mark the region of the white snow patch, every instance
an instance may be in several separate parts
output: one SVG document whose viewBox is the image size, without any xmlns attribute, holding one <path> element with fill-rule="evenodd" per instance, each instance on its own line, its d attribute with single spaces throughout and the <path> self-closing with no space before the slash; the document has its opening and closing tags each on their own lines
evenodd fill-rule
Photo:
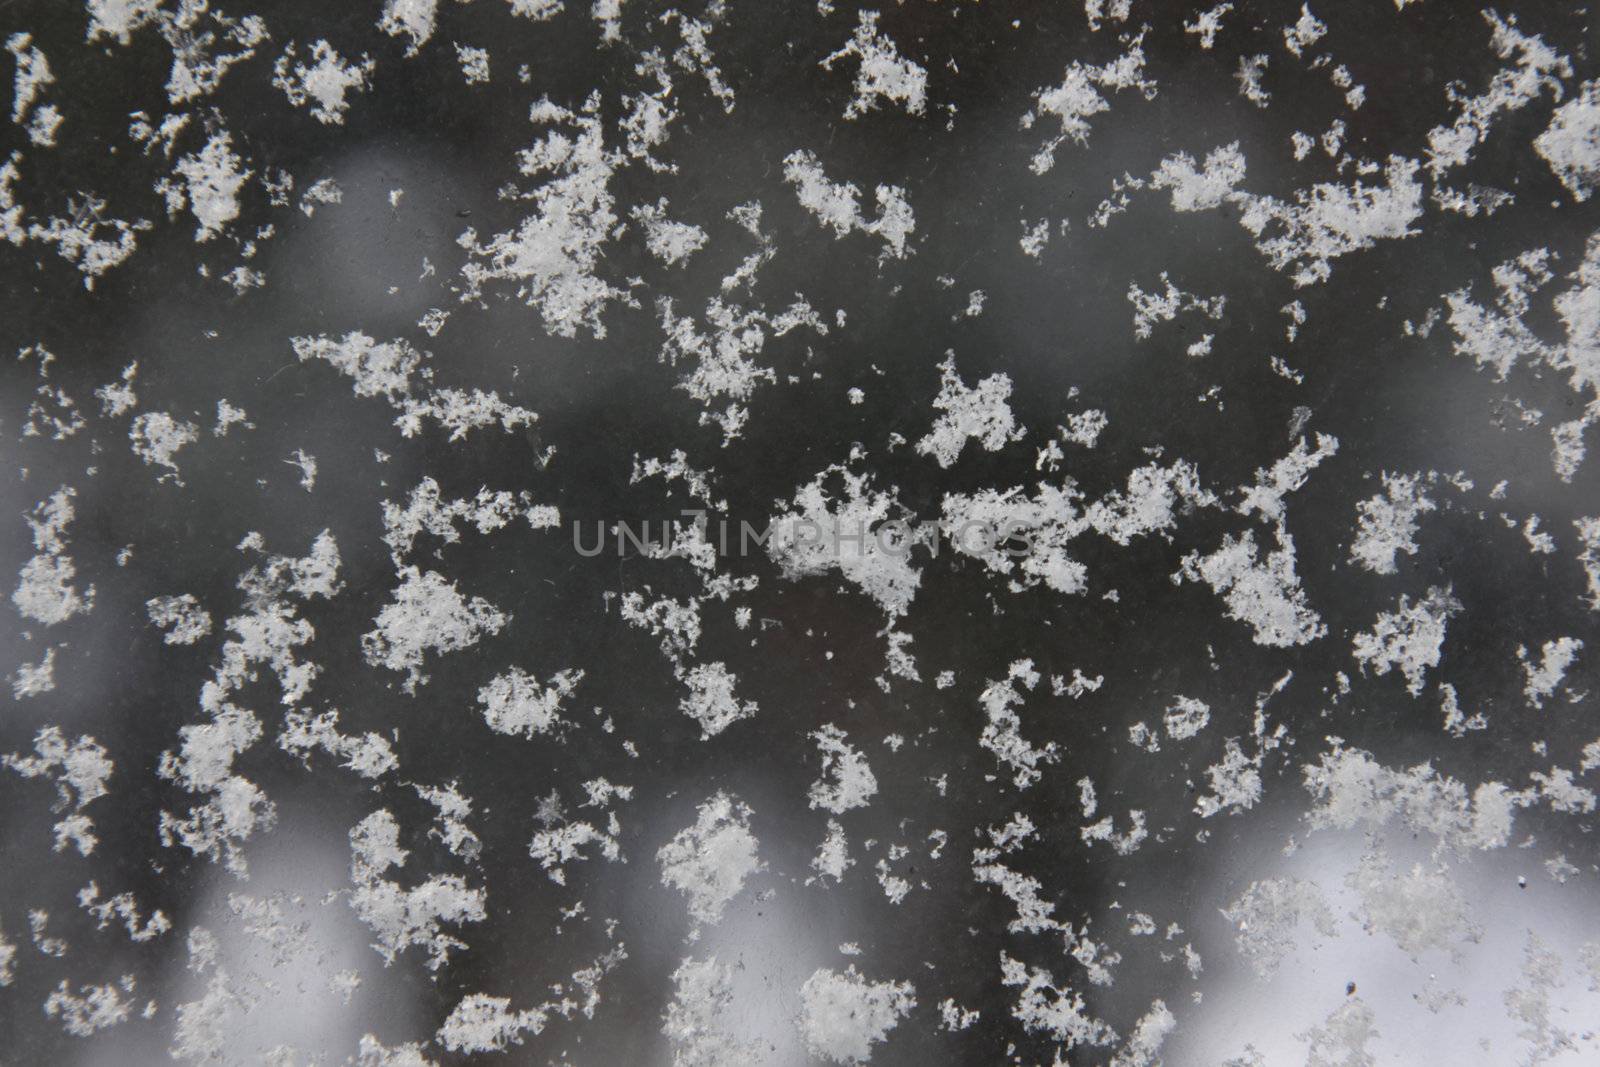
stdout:
<svg viewBox="0 0 1600 1067">
<path fill-rule="evenodd" d="M 878 790 L 877 782 L 864 755 L 847 742 L 845 732 L 832 724 L 827 724 L 810 734 L 822 756 L 822 776 L 811 785 L 808 794 L 810 808 L 822 808 L 835 814 L 866 806 Z"/>
<path fill-rule="evenodd" d="M 860 1064 L 871 1059 L 873 1045 L 884 1041 L 900 1020 L 916 1006 L 915 991 L 909 982 L 882 981 L 873 982 L 858 973 L 853 964 L 842 973 L 819 967 L 800 988 L 801 1007 L 797 1025 L 812 1055 L 837 1064 Z"/>
<path fill-rule="evenodd" d="M 893 40 L 880 32 L 878 11 L 861 11 L 854 35 L 843 47 L 823 59 L 819 65 L 831 71 L 833 62 L 852 55 L 860 60 L 854 84 L 855 96 L 844 112 L 845 119 L 853 119 L 876 108 L 881 100 L 902 105 L 909 114 L 922 115 L 926 105 L 927 73 L 924 68 L 900 55 Z"/>
<path fill-rule="evenodd" d="M 519 667 L 513 667 L 494 678 L 477 692 L 477 701 L 483 708 L 484 720 L 491 730 L 502 734 L 532 738 L 536 735 L 557 734 L 570 723 L 559 715 L 563 704 L 572 694 L 586 673 L 578 668 L 558 672 L 543 684 Z"/>
<path fill-rule="evenodd" d="M 76 514 L 72 501 L 76 494 L 72 487 L 62 486 L 46 500 L 36 504 L 26 519 L 31 529 L 35 553 L 20 570 L 18 584 L 12 595 L 12 603 L 23 617 L 51 627 L 93 609 L 95 594 L 93 585 L 80 591 L 73 583 L 77 572 L 73 560 L 66 553 L 65 531 Z"/>
<path fill-rule="evenodd" d="M 1462 609 L 1461 603 L 1453 597 L 1449 588 L 1433 587 L 1414 605 L 1402 594 L 1394 612 L 1380 612 L 1371 631 L 1356 634 L 1352 643 L 1353 654 L 1364 671 L 1370 667 L 1377 676 L 1387 675 L 1391 669 L 1397 669 L 1407 678 L 1407 688 L 1413 697 L 1421 695 L 1427 669 L 1438 666 L 1445 636 L 1447 620 Z"/>
<path fill-rule="evenodd" d="M 1568 670 L 1584 646 L 1584 641 L 1568 636 L 1564 636 L 1543 643 L 1539 662 L 1535 663 L 1528 653 L 1526 646 L 1519 646 L 1517 653 L 1526 681 L 1524 692 L 1529 703 L 1535 707 L 1542 707 L 1545 700 L 1552 696 L 1563 681 Z"/>
<path fill-rule="evenodd" d="M 70 840 L 81 855 L 86 856 L 92 852 L 98 840 L 91 831 L 91 824 L 82 811 L 87 805 L 108 793 L 106 783 L 115 768 L 104 747 L 91 736 L 81 736 L 70 743 L 58 726 L 45 726 L 35 734 L 33 755 L 9 754 L 0 759 L 1 764 L 25 778 L 49 777 L 54 780 L 58 794 L 58 812 L 70 808 L 71 814 L 56 822 L 54 851 L 62 852 Z"/>
<path fill-rule="evenodd" d="M 1126 43 L 1126 51 L 1117 58 L 1098 66 L 1075 61 L 1067 67 L 1060 86 L 1038 89 L 1033 93 L 1034 105 L 1021 119 L 1023 129 L 1031 129 L 1038 119 L 1053 118 L 1059 123 L 1059 132 L 1046 140 L 1032 158 L 1030 168 L 1036 174 L 1043 174 L 1054 166 L 1056 150 L 1069 139 L 1080 145 L 1086 145 L 1090 128 L 1088 118 L 1108 110 L 1110 105 L 1101 91 L 1139 90 L 1148 101 L 1156 95 L 1156 82 L 1144 78 L 1143 31 Z"/>
<path fill-rule="evenodd" d="M 145 464 L 165 467 L 169 473 L 161 475 L 161 480 L 172 479 L 175 484 L 182 485 L 179 469 L 174 459 L 178 451 L 199 439 L 198 427 L 186 420 L 176 419 L 166 412 L 144 412 L 133 420 L 129 433 L 132 450 Z"/>
<path fill-rule="evenodd" d="M 421 46 L 427 42 L 434 32 L 436 16 L 437 0 L 386 0 L 378 25 L 384 33 L 396 37 L 404 35 L 410 38 L 406 51 L 407 57 L 416 55 Z"/>
<path fill-rule="evenodd" d="M 433 875 L 408 890 L 382 876 L 390 868 L 404 865 L 409 853 L 399 846 L 399 824 L 390 812 L 381 808 L 366 817 L 350 831 L 352 892 L 349 901 L 358 918 L 371 928 L 377 938 L 372 947 L 384 958 L 386 965 L 393 963 L 401 952 L 412 945 L 424 948 L 428 955 L 426 967 L 435 972 L 447 963 L 451 950 L 467 948 L 464 942 L 440 930 L 440 923 L 458 924 L 483 921 L 485 890 L 469 888 L 458 875 Z"/>
<path fill-rule="evenodd" d="M 1207 556 L 1194 551 L 1182 560 L 1182 569 L 1172 577 L 1174 581 L 1203 581 L 1224 598 L 1229 617 L 1252 626 L 1255 643 L 1269 647 L 1283 648 L 1306 644 L 1325 635 L 1326 629 L 1319 616 L 1308 604 L 1295 570 L 1294 543 L 1281 524 L 1275 532 L 1279 548 L 1259 558 L 1253 531 L 1247 530 L 1240 536 L 1225 535 L 1221 547 Z"/>
<path fill-rule="evenodd" d="M 293 107 L 311 106 L 311 114 L 322 124 L 342 124 L 349 105 L 346 95 L 367 89 L 367 81 L 375 68 L 375 61 L 363 54 L 359 62 L 351 62 L 340 56 L 325 38 L 312 45 L 310 66 L 296 61 L 296 46 L 292 41 L 275 63 L 273 85 L 283 91 Z"/>
<path fill-rule="evenodd" d="M 784 178 L 795 186 L 800 205 L 817 217 L 820 223 L 834 230 L 836 238 L 842 238 L 855 231 L 880 237 L 886 243 L 879 259 L 904 258 L 908 251 L 908 241 L 915 228 L 915 218 L 902 187 L 880 184 L 874 188 L 879 215 L 870 221 L 861 214 L 861 190 L 853 183 L 838 184 L 829 180 L 816 156 L 808 150 L 795 150 L 784 158 Z"/>
<path fill-rule="evenodd" d="M 476 645 L 484 636 L 498 634 L 510 619 L 482 597 L 464 598 L 455 584 L 434 571 L 421 572 L 413 565 L 399 571 L 400 583 L 393 592 L 393 601 L 381 609 L 375 619 L 375 628 L 360 637 L 364 655 L 368 664 L 406 673 L 404 691 L 414 694 L 418 685 L 428 681 L 422 670 L 425 652 L 444 654 Z"/>
<path fill-rule="evenodd" d="M 674 995 L 665 1012 L 662 1031 L 673 1045 L 672 1067 L 736 1067 L 761 1060 L 761 1050 L 758 1044 L 740 1040 L 734 1030 L 739 1017 L 734 1008 L 735 995 L 732 969 L 713 956 L 701 960 L 686 957 L 673 974 Z"/>
<path fill-rule="evenodd" d="M 748 828 L 752 809 L 729 794 L 718 791 L 699 806 L 695 823 L 677 834 L 656 853 L 662 869 L 662 884 L 683 893 L 688 899 L 688 909 L 697 926 L 716 924 L 728 903 L 741 891 L 747 878 L 766 867 L 757 857 L 758 841 Z"/>
<path fill-rule="evenodd" d="M 211 615 L 201 607 L 196 597 L 190 593 L 170 596 L 150 598 L 146 603 L 146 611 L 152 624 L 166 631 L 163 642 L 170 645 L 192 645 L 212 632 L 213 622 Z"/>
<path fill-rule="evenodd" d="M 1301 922 L 1309 922 L 1323 937 L 1333 937 L 1337 931 L 1333 914 L 1316 884 L 1292 879 L 1267 879 L 1253 882 L 1222 914 L 1235 928 L 1235 943 L 1240 954 L 1262 979 L 1271 977 L 1282 962 L 1295 948 L 1297 930 Z"/>
<path fill-rule="evenodd" d="M 969 439 L 974 439 L 987 451 L 993 452 L 1025 436 L 1025 428 L 1018 427 L 1007 401 L 1013 389 L 1009 376 L 998 373 L 981 380 L 976 387 L 968 388 L 957 374 L 953 352 L 947 352 L 945 361 L 939 364 L 941 375 L 941 391 L 932 404 L 941 413 L 929 433 L 915 444 L 916 452 L 934 457 L 942 468 L 949 468 L 957 459 Z"/>
<path fill-rule="evenodd" d="M 1414 540 L 1420 514 L 1436 510 L 1436 502 L 1426 494 L 1420 475 L 1385 474 L 1381 475 L 1385 491 L 1357 504 L 1358 526 L 1350 550 L 1350 559 L 1374 574 L 1393 574 L 1397 572 L 1396 555 L 1401 552 L 1414 556 L 1419 549 Z"/>
<path fill-rule="evenodd" d="M 1600 79 L 1585 82 L 1576 97 L 1556 109 L 1547 128 L 1533 143 L 1536 151 L 1577 202 L 1586 202 L 1600 184 Z"/>
</svg>

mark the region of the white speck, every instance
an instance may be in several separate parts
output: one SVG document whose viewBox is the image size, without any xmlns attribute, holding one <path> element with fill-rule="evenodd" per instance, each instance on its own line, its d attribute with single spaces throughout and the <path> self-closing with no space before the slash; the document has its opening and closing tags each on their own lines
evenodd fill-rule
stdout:
<svg viewBox="0 0 1600 1067">
<path fill-rule="evenodd" d="M 131 1015 L 132 1003 L 124 998 L 123 994 L 131 994 L 134 987 L 134 977 L 126 974 L 116 986 L 110 984 L 81 986 L 77 994 L 72 993 L 68 981 L 63 978 L 43 1003 L 44 1014 L 53 1019 L 60 1017 L 64 1029 L 70 1035 L 82 1038 L 89 1037 L 100 1031 L 126 1022 Z"/>
<path fill-rule="evenodd" d="M 45 654 L 37 664 L 23 663 L 19 664 L 12 685 L 14 698 L 18 700 L 53 691 L 56 685 L 54 674 L 56 648 L 52 647 L 46 650 Z"/>
<path fill-rule="evenodd" d="M 432 370 L 424 365 L 429 353 L 421 352 L 402 339 L 382 344 L 357 331 L 337 341 L 325 336 L 292 338 L 291 344 L 301 362 L 320 358 L 354 381 L 354 393 L 360 397 L 383 397 L 401 413 L 394 421 L 406 438 L 420 434 L 424 419 L 433 419 L 450 432 L 450 441 L 461 440 L 472 430 L 498 423 L 505 432 L 531 424 L 538 418 L 533 412 L 504 402 L 497 393 L 446 388 L 429 390 L 424 400 L 410 395 L 414 386 L 432 381 Z"/>
<path fill-rule="evenodd" d="M 1235 927 L 1235 942 L 1239 952 L 1262 979 L 1272 976 L 1282 961 L 1295 949 L 1297 925 L 1306 920 L 1324 937 L 1333 937 L 1337 931 L 1333 914 L 1318 888 L 1312 883 L 1291 879 L 1268 879 L 1252 882 L 1240 897 L 1220 913 Z"/>
<path fill-rule="evenodd" d="M 591 10 L 591 17 L 601 25 L 601 38 L 604 43 L 610 44 L 621 40 L 621 16 L 623 0 L 594 0 Z"/>
<path fill-rule="evenodd" d="M 1260 757 L 1247 758 L 1236 739 L 1230 738 L 1225 742 L 1223 759 L 1207 768 L 1206 772 L 1211 792 L 1199 798 L 1194 810 L 1205 819 L 1225 811 L 1236 813 L 1252 808 L 1261 798 L 1263 789 L 1260 773 Z"/>
<path fill-rule="evenodd" d="M 1246 162 L 1236 141 L 1212 150 L 1207 154 L 1200 169 L 1196 170 L 1194 159 L 1183 151 L 1163 159 L 1151 177 L 1149 184 L 1152 189 L 1170 190 L 1172 210 L 1182 213 L 1216 209 L 1233 196 L 1233 188 L 1245 178 Z"/>
<path fill-rule="evenodd" d="M 821 472 L 814 481 L 796 490 L 789 512 L 772 516 L 767 551 L 789 580 L 836 570 L 875 600 L 886 613 L 896 617 L 909 609 L 922 577 L 912 563 L 906 538 L 895 540 L 879 527 L 900 509 L 891 496 L 871 488 L 868 474 L 857 475 L 836 465 Z M 824 483 L 836 476 L 843 482 L 843 495 L 833 500 L 824 493 Z"/>
<path fill-rule="evenodd" d="M 40 729 L 34 739 L 34 755 L 9 754 L 0 759 L 0 764 L 29 779 L 48 775 L 54 778 L 60 795 L 60 809 L 71 808 L 71 814 L 56 823 L 54 851 L 61 852 L 70 840 L 82 856 L 90 855 L 98 840 L 90 831 L 92 825 L 82 811 L 88 804 L 109 793 L 105 784 L 115 768 L 104 747 L 91 737 L 81 736 L 69 743 L 59 727 L 48 726 Z"/>
<path fill-rule="evenodd" d="M 13 161 L 0 166 L 0 235 L 19 245 L 25 235 L 36 242 L 54 246 L 61 257 L 76 266 L 83 277 L 84 289 L 92 291 L 96 280 L 108 270 L 126 261 L 136 249 L 136 234 L 152 228 L 148 220 L 139 219 L 132 223 L 107 216 L 105 201 L 90 194 L 69 198 L 66 214 L 53 216 L 42 223 L 32 221 L 24 232 L 20 227 L 21 207 L 13 202 L 9 185 L 19 176 Z"/>
<path fill-rule="evenodd" d="M 1573 524 L 1577 531 L 1582 549 L 1577 558 L 1586 576 L 1587 592 L 1583 599 L 1591 610 L 1600 610 L 1600 517 L 1576 518 Z"/>
<path fill-rule="evenodd" d="M 1022 238 L 1018 241 L 1024 254 L 1035 259 L 1039 259 L 1048 243 L 1050 226 L 1048 218 L 1043 218 L 1030 225 L 1025 220 L 1021 221 L 1024 229 Z"/>
<path fill-rule="evenodd" d="M 254 424 L 248 421 L 248 417 L 245 411 L 233 405 L 225 399 L 217 401 L 217 409 L 216 421 L 211 432 L 215 436 L 226 436 L 233 425 L 242 425 L 247 429 L 254 429 Z"/>
<path fill-rule="evenodd" d="M 682 265 L 694 253 L 706 245 L 708 237 L 701 227 L 668 219 L 665 214 L 667 202 L 664 197 L 655 203 L 638 205 L 631 212 L 633 218 L 645 227 L 647 250 L 660 261 L 669 265 Z"/>
<path fill-rule="evenodd" d="M 1485 782 L 1469 793 L 1462 783 L 1436 773 L 1427 763 L 1400 772 L 1381 766 L 1367 752 L 1336 746 L 1316 763 L 1303 766 L 1304 785 L 1315 803 L 1305 819 L 1313 829 L 1381 828 L 1397 817 L 1414 833 L 1428 833 L 1454 848 L 1487 850 L 1504 846 L 1511 836 L 1513 814 L 1520 798 L 1500 782 Z"/>
<path fill-rule="evenodd" d="M 1258 54 L 1246 57 L 1241 55 L 1238 69 L 1235 76 L 1240 85 L 1239 93 L 1256 106 L 1262 108 L 1269 106 L 1271 97 L 1269 92 L 1262 87 L 1262 78 L 1270 63 L 1270 57 L 1265 54 Z"/>
<path fill-rule="evenodd" d="M 490 54 L 486 49 L 455 44 L 455 50 L 464 80 L 470 85 L 487 84 L 490 79 Z"/>
<path fill-rule="evenodd" d="M 7 39 L 7 49 L 16 61 L 12 115 L 13 124 L 23 125 L 31 108 L 33 112 L 33 120 L 27 129 L 31 143 L 41 147 L 52 147 L 55 143 L 55 132 L 61 121 L 59 110 L 52 104 L 35 105 L 42 90 L 55 81 L 48 60 L 39 48 L 33 44 L 31 34 L 17 31 Z"/>
<path fill-rule="evenodd" d="M 1305 49 L 1319 40 L 1327 33 L 1327 25 L 1312 15 L 1308 5 L 1303 5 L 1301 14 L 1296 23 L 1283 29 L 1283 38 L 1285 46 L 1296 58 L 1302 57 Z"/>
<path fill-rule="evenodd" d="M 518 299 L 539 310 L 547 333 L 571 339 L 584 327 L 597 339 L 606 336 L 601 314 L 609 302 L 626 298 L 626 292 L 600 279 L 595 272 L 618 223 L 610 182 L 623 158 L 605 148 L 597 93 L 577 112 L 542 99 L 533 105 L 529 118 L 539 126 L 569 125 L 571 132 L 555 128 L 519 156 L 519 170 L 526 178 L 544 177 L 543 183 L 528 197 L 535 209 L 514 227 L 481 243 L 475 230 L 467 229 L 457 240 L 471 258 L 461 271 L 467 283 L 462 299 L 477 299 L 488 281 L 512 282 Z"/>
<path fill-rule="evenodd" d="M 314 487 L 317 474 L 317 463 L 315 457 L 308 454 L 302 449 L 297 449 L 286 462 L 298 468 L 301 472 L 300 485 L 309 493 Z"/>
<path fill-rule="evenodd" d="M 980 1012 L 976 1010 L 968 1010 L 960 1007 L 953 998 L 948 998 L 938 1004 L 941 1019 L 940 1025 L 945 1031 L 956 1032 L 966 1030 L 979 1021 Z"/>
<path fill-rule="evenodd" d="M 979 744 L 994 754 L 996 758 L 1014 770 L 1013 784 L 1019 789 L 1024 789 L 1040 780 L 1042 773 L 1039 766 L 1059 760 L 1056 743 L 1048 742 L 1041 748 L 1034 747 L 1021 736 L 1021 719 L 1013 708 L 1025 699 L 1016 687 L 1019 682 L 1026 690 L 1033 690 L 1040 677 L 1029 658 L 1011 663 L 1006 679 L 989 683 L 978 700 L 986 712 L 987 721 L 980 735 Z"/>
<path fill-rule="evenodd" d="M 120 45 L 128 45 L 132 33 L 157 16 L 161 0 L 87 0 L 86 7 L 91 21 L 85 39 L 91 44 L 103 37 L 115 37 Z"/>
<path fill-rule="evenodd" d="M 1452 124 L 1436 126 L 1428 134 L 1429 171 L 1437 180 L 1450 169 L 1467 164 L 1475 150 L 1486 138 L 1497 113 L 1518 110 L 1531 103 L 1547 90 L 1558 100 L 1562 93 L 1561 79 L 1572 75 L 1570 60 L 1544 43 L 1540 37 L 1523 35 L 1516 27 L 1515 17 L 1503 20 L 1494 10 L 1484 10 L 1481 15 L 1490 24 L 1492 47 L 1502 60 L 1516 54 L 1516 67 L 1498 71 L 1491 80 L 1487 90 L 1475 96 L 1453 94 L 1460 111 Z"/>
<path fill-rule="evenodd" d="M 1528 517 L 1522 526 L 1521 531 L 1525 540 L 1528 544 L 1531 552 L 1537 554 L 1554 554 L 1556 550 L 1556 543 L 1554 537 L 1547 533 L 1539 530 L 1540 517 L 1536 514 Z"/>
<path fill-rule="evenodd" d="M 154 910 L 147 919 L 142 919 L 133 893 L 125 892 L 104 900 L 100 900 L 100 890 L 97 882 L 92 881 L 78 893 L 78 905 L 97 919 L 97 929 L 103 930 L 116 919 L 120 919 L 130 939 L 137 944 L 147 942 L 171 930 L 171 922 L 161 910 Z"/>
<path fill-rule="evenodd" d="M 1010 987 L 1021 987 L 1011 1013 L 1028 1032 L 1044 1032 L 1069 1050 L 1079 1045 L 1106 1046 L 1115 1041 L 1118 1035 L 1104 1022 L 1085 1013 L 1086 1004 L 1081 994 L 1064 984 L 1058 985 L 1052 973 L 1044 968 L 1029 966 L 1001 952 L 1001 984 Z"/>
<path fill-rule="evenodd" d="M 305 190 L 299 201 L 299 209 L 308 218 L 314 217 L 318 205 L 331 205 L 343 203 L 343 190 L 332 178 L 322 178 L 315 182 Z"/>
<path fill-rule="evenodd" d="M 1468 731 L 1485 729 L 1488 725 L 1486 717 L 1480 712 L 1467 717 L 1461 709 L 1455 687 L 1448 683 L 1440 683 L 1439 688 L 1444 721 L 1443 727 L 1447 733 L 1456 738 L 1463 737 Z"/>
<path fill-rule="evenodd" d="M 1185 21 L 1184 26 L 1185 33 L 1200 36 L 1199 44 L 1202 49 L 1208 50 L 1212 48 L 1217 34 L 1221 29 L 1223 18 L 1233 10 L 1233 4 L 1224 1 L 1199 14 L 1195 19 Z"/>
<path fill-rule="evenodd" d="M 359 736 L 340 733 L 338 729 L 339 711 L 331 710 L 314 716 L 294 711 L 287 713 L 277 742 L 284 751 L 300 756 L 309 768 L 309 752 L 317 747 L 343 761 L 342 766 L 367 779 L 377 779 L 397 768 L 398 762 L 388 741 L 380 735 L 370 732 Z"/>
<path fill-rule="evenodd" d="M 534 834 L 529 847 L 529 855 L 540 862 L 550 880 L 559 885 L 566 885 L 565 864 L 586 859 L 581 850 L 585 845 L 598 844 L 601 856 L 611 862 L 623 861 L 618 835 L 621 831 L 621 823 L 614 812 L 608 814 L 605 830 L 598 829 L 593 823 L 586 821 L 568 822 L 556 827 L 541 829 Z"/>
<path fill-rule="evenodd" d="M 1133 326 L 1136 338 L 1142 340 L 1150 338 L 1156 322 L 1172 322 L 1181 311 L 1196 311 L 1215 321 L 1221 319 L 1225 305 L 1225 297 L 1221 295 L 1211 298 L 1204 298 L 1180 290 L 1171 282 L 1166 272 L 1161 272 L 1160 279 L 1165 287 L 1165 293 L 1145 292 L 1135 283 L 1130 283 L 1126 297 L 1134 308 Z"/>
<path fill-rule="evenodd" d="M 512 13 L 536 21 L 547 21 L 563 10 L 563 0 L 508 0 Z"/>
<path fill-rule="evenodd" d="M 856 862 L 848 853 L 848 841 L 842 826 L 837 820 L 829 818 L 827 825 L 827 831 L 815 857 L 811 860 L 811 867 L 818 873 L 815 879 L 808 878 L 808 884 L 814 880 L 831 879 L 835 885 L 842 879 L 847 869 Z"/>
<path fill-rule="evenodd" d="M 1253 531 L 1247 530 L 1240 536 L 1225 535 L 1222 545 L 1209 556 L 1194 552 L 1183 559 L 1181 571 L 1174 575 L 1174 580 L 1203 581 L 1224 598 L 1228 616 L 1253 627 L 1255 644 L 1280 648 L 1306 644 L 1327 633 L 1319 615 L 1309 606 L 1296 574 L 1293 540 L 1281 526 L 1275 531 L 1279 547 L 1259 559 Z"/>
<path fill-rule="evenodd" d="M 1149 1010 L 1138 1021 L 1133 1032 L 1122 1049 L 1112 1060 L 1111 1067 L 1161 1067 L 1160 1049 L 1177 1026 L 1177 1020 L 1161 999 L 1153 1000 Z"/>
<path fill-rule="evenodd" d="M 137 397 L 132 387 L 133 380 L 137 372 L 137 362 L 132 362 L 123 370 L 120 381 L 106 384 L 95 389 L 95 395 L 101 402 L 102 414 L 106 417 L 120 417 L 133 409 L 137 403 Z"/>
</svg>

